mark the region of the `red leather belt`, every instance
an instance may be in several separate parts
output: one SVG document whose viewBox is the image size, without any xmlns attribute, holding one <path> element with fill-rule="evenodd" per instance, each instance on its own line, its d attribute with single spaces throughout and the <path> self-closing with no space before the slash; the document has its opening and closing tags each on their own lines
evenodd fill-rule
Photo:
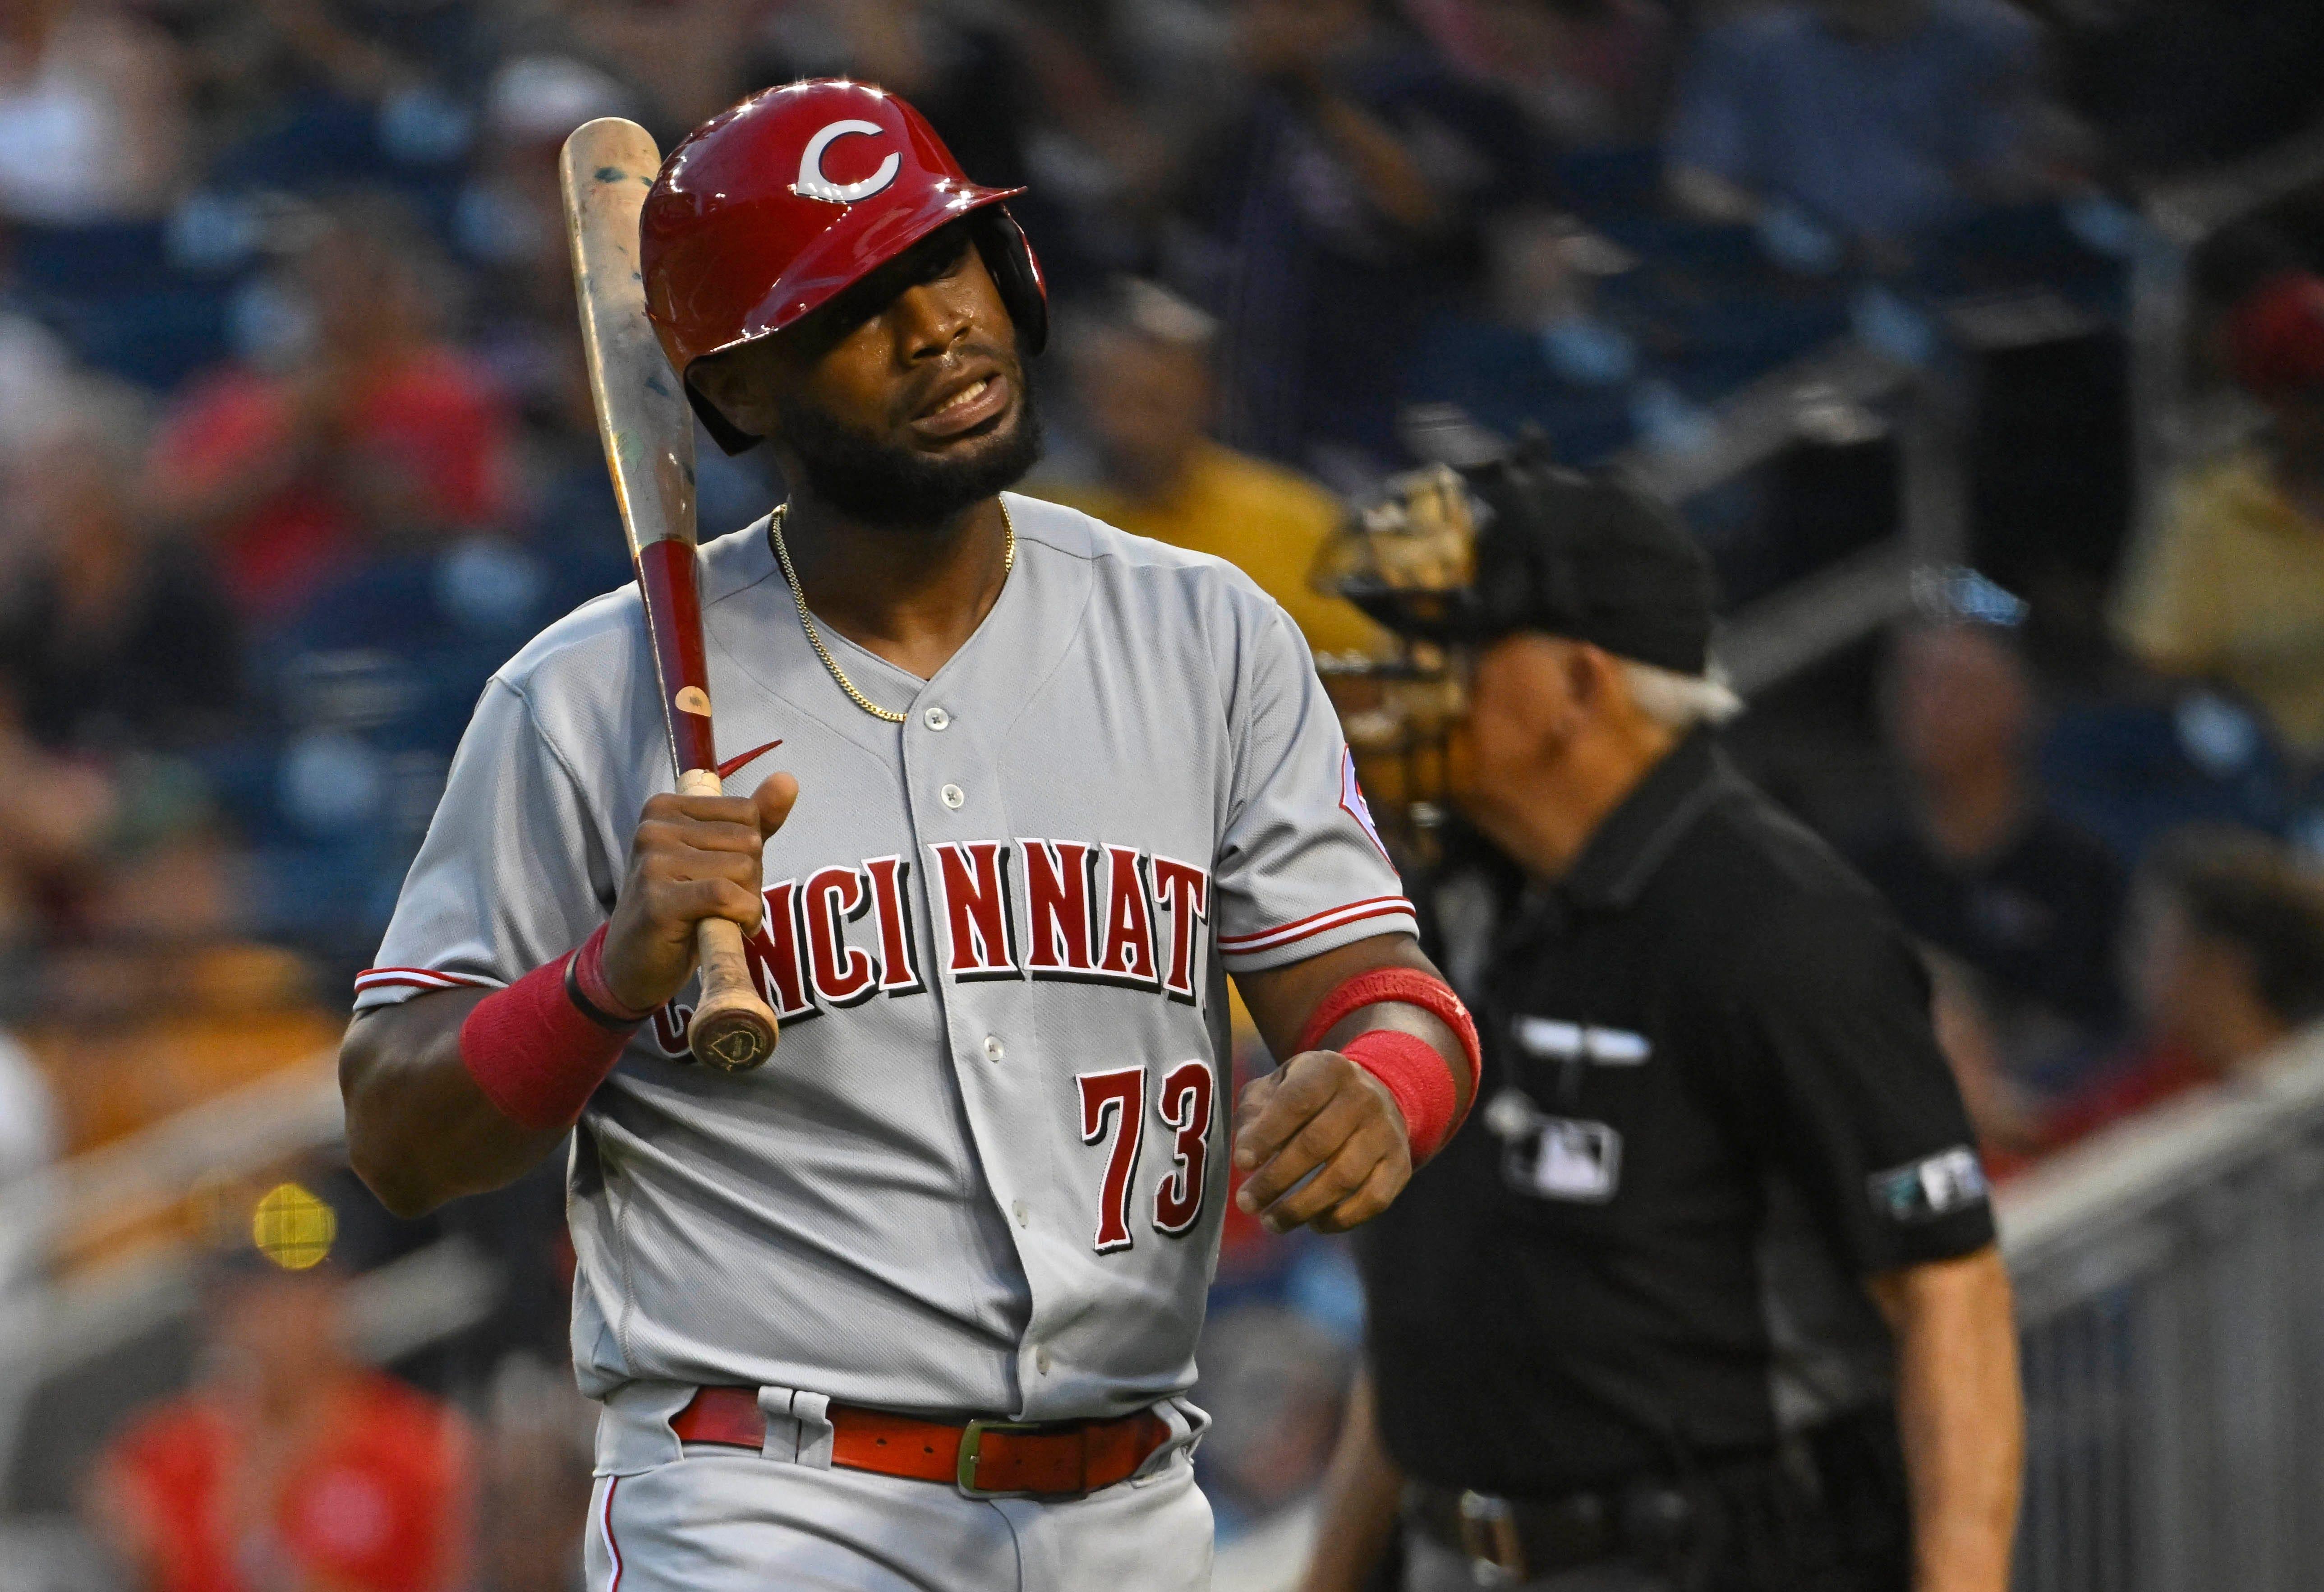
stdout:
<svg viewBox="0 0 2324 1592">
<path fill-rule="evenodd" d="M 835 1465 L 906 1478 L 952 1483 L 972 1495 L 1079 1495 L 1124 1481 L 1172 1437 L 1168 1424 L 1149 1410 L 1116 1419 L 1051 1423 L 1022 1423 L 979 1420 L 955 1424 L 832 1403 L 825 1413 L 834 1431 L 832 1459 Z M 753 1388 L 702 1387 L 669 1423 L 681 1441 L 762 1449 L 767 1424 Z"/>
</svg>

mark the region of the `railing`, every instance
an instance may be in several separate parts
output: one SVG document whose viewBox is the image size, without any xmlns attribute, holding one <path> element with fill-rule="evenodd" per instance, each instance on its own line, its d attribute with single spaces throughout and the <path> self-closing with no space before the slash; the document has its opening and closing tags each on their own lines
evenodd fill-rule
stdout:
<svg viewBox="0 0 2324 1592">
<path fill-rule="evenodd" d="M 2020 1592 L 2306 1592 L 2324 1585 L 2324 1035 L 2309 1036 L 2256 1078 L 2144 1117 L 2095 1139 L 2002 1195 L 2004 1245 L 2017 1288 L 2029 1416 L 2029 1467 L 2016 1585 Z"/>
<path fill-rule="evenodd" d="M 134 1246 L 118 1259 L 76 1270 L 37 1306 L 0 1317 L 0 1361 L 32 1396 L 20 1412 L 0 1398 L 0 1516 L 23 1507 L 54 1510 L 63 1499 L 50 1495 L 131 1404 L 152 1393 L 139 1373 L 184 1362 L 191 1349 L 189 1319 L 197 1300 L 196 1260 L 182 1240 Z M 23 1182 L 0 1199 L 0 1230 L 14 1244 L 59 1254 L 88 1250 L 171 1210 L 194 1188 L 251 1175 L 297 1158 L 336 1152 L 345 1132 L 334 1060 L 327 1055 L 235 1088 Z M 473 1243 L 456 1235 L 401 1257 L 355 1280 L 346 1303 L 351 1329 L 364 1355 L 388 1363 L 451 1337 L 485 1318 L 500 1298 L 500 1280 Z M 42 1420 L 61 1401 L 70 1405 L 67 1422 Z M 0 1592 L 13 1592 L 5 1563 L 0 1563 Z M 18 1412 L 26 1416 L 22 1431 L 8 1430 Z M 0 1541 L 0 1560 L 15 1545 Z"/>
<path fill-rule="evenodd" d="M 205 1180 L 228 1177 L 337 1145 L 344 1133 L 335 1058 L 327 1053 L 250 1081 L 12 1185 L 0 1197 L 0 1229 L 15 1242 L 47 1249 L 66 1245 L 93 1245 L 179 1200 Z"/>
</svg>

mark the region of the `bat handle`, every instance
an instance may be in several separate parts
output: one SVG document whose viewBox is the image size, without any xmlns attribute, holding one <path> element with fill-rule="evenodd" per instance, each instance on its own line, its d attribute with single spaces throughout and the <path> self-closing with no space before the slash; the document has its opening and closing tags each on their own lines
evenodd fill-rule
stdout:
<svg viewBox="0 0 2324 1592">
<path fill-rule="evenodd" d="M 713 917 L 697 922 L 697 956 L 701 983 L 701 995 L 688 1031 L 689 1049 L 699 1062 L 724 1072 L 742 1072 L 758 1067 L 773 1052 L 778 1041 L 778 1018 L 759 993 L 746 962 L 742 928 L 731 920 Z M 685 795 L 717 795 L 724 788 L 717 775 L 709 770 L 691 770 L 679 777 L 678 791 Z"/>
</svg>

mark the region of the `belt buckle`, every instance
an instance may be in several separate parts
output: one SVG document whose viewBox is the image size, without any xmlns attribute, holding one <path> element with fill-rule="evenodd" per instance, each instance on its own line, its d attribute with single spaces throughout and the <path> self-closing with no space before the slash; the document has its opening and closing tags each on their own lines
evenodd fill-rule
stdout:
<svg viewBox="0 0 2324 1592">
<path fill-rule="evenodd" d="M 1007 1433 L 1038 1432 L 1044 1423 L 973 1419 L 964 1423 L 958 1449 L 955 1474 L 956 1488 L 964 1495 L 974 1498 L 1013 1498 L 1042 1495 L 1028 1489 L 989 1489 L 980 1486 L 975 1480 L 982 1435 L 991 1430 Z M 1086 1453 L 1084 1449 L 1084 1470 L 1086 1467 Z"/>
<path fill-rule="evenodd" d="M 1512 1586 L 1526 1578 L 1526 1566 L 1514 1513 L 1507 1499 L 1466 1490 L 1460 1496 L 1458 1508 L 1461 1550 L 1469 1561 L 1471 1577 L 1480 1587 Z"/>
</svg>

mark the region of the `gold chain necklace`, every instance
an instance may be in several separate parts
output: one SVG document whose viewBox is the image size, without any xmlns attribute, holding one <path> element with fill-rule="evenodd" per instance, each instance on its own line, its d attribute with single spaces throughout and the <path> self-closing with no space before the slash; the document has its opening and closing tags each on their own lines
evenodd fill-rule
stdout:
<svg viewBox="0 0 2324 1592">
<path fill-rule="evenodd" d="M 853 702 L 865 712 L 883 721 L 900 725 L 907 720 L 907 714 L 888 709 L 870 700 L 852 681 L 823 641 L 812 617 L 788 554 L 781 529 L 789 507 L 787 502 L 776 507 L 770 519 L 770 538 L 808 641 L 837 684 Z M 1013 569 L 1017 545 L 1012 522 L 1004 501 L 1000 504 L 1004 524 L 1003 582 Z"/>
</svg>

